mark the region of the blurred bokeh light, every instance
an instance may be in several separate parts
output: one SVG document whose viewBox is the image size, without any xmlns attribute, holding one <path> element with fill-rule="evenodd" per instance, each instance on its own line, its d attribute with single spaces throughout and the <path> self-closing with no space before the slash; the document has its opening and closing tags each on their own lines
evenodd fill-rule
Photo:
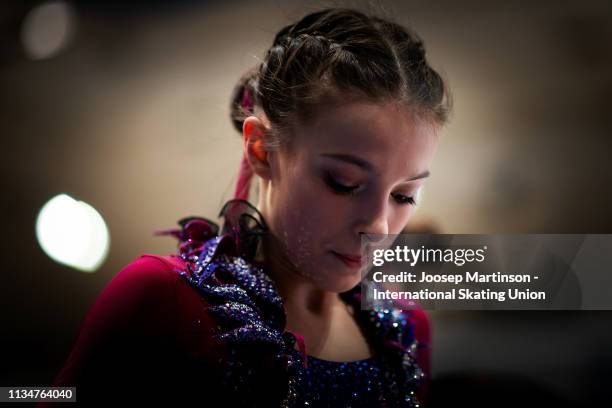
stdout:
<svg viewBox="0 0 612 408">
<path fill-rule="evenodd" d="M 57 54 L 67 47 L 74 32 L 73 14 L 70 5 L 65 2 L 48 2 L 35 7 L 29 12 L 24 21 L 22 31 L 22 39 L 24 48 L 28 56 L 33 59 L 42 59 L 49 58 Z"/>
<path fill-rule="evenodd" d="M 49 257 L 60 263 L 85 272 L 93 272 L 102 264 L 108 253 L 110 240 L 108 230 L 102 216 L 92 207 L 84 202 L 76 200 L 65 194 L 61 194 L 48 201 L 41 209 L 36 222 L 36 236 L 41 247 Z"/>
</svg>

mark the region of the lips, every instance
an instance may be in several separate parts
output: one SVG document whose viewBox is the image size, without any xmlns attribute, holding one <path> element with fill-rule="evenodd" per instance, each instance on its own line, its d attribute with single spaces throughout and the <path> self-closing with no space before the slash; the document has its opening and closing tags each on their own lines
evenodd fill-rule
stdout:
<svg viewBox="0 0 612 408">
<path fill-rule="evenodd" d="M 361 256 L 359 255 L 349 255 L 341 253 L 337 253 L 337 254 L 346 258 L 353 261 L 357 262 L 361 262 Z"/>
<path fill-rule="evenodd" d="M 362 264 L 362 258 L 361 256 L 349 255 L 344 254 L 333 251 L 330 251 L 346 264 L 351 267 L 360 267 Z"/>
</svg>

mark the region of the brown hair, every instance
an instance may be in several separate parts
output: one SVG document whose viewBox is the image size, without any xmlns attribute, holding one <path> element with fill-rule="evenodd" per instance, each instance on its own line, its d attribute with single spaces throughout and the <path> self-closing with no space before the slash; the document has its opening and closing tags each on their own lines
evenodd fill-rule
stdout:
<svg viewBox="0 0 612 408">
<path fill-rule="evenodd" d="M 266 138 L 266 149 L 281 144 L 296 123 L 312 118 L 323 105 L 353 96 L 375 100 L 395 99 L 406 102 L 421 118 L 443 126 L 448 121 L 451 105 L 450 94 L 442 78 L 427 62 L 423 43 L 416 33 L 396 23 L 347 8 L 329 8 L 306 15 L 299 21 L 282 28 L 276 35 L 261 64 L 249 70 L 241 77 L 232 94 L 231 105 L 231 118 L 235 127 L 242 135 L 243 120 L 260 108 L 271 123 L 273 134 Z"/>
</svg>

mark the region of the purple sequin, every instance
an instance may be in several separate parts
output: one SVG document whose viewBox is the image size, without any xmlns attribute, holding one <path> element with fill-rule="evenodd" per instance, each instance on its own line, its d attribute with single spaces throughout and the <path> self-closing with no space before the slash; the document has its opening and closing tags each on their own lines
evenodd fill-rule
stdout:
<svg viewBox="0 0 612 408">
<path fill-rule="evenodd" d="M 272 280 L 261 267 L 254 266 L 251 262 L 257 237 L 266 232 L 265 221 L 255 209 L 256 218 L 249 214 L 239 214 L 239 226 L 226 219 L 221 236 L 217 224 L 204 218 L 192 217 L 181 220 L 182 230 L 165 231 L 179 239 L 179 254 L 186 263 L 186 270 L 177 272 L 210 304 L 208 311 L 217 323 L 215 339 L 231 348 L 228 356 L 222 363 L 225 369 L 224 383 L 238 401 L 246 406 L 317 407 L 420 407 L 415 393 L 424 376 L 415 359 L 417 344 L 412 327 L 403 313 L 390 307 L 367 311 L 360 310 L 361 285 L 340 295 L 342 299 L 354 308 L 356 317 L 375 353 L 371 358 L 353 362 L 333 362 L 305 356 L 295 349 L 296 337 L 285 329 L 286 317 L 282 300 Z M 269 377 L 284 381 L 285 394 L 274 404 L 264 402 L 267 391 L 261 384 L 262 376 L 268 376 L 257 363 L 263 360 L 267 370 L 276 366 L 280 373 Z M 231 200 L 224 207 L 237 201 L 253 211 L 251 204 L 242 200 Z M 245 220 L 256 220 L 255 226 L 249 229 Z"/>
</svg>

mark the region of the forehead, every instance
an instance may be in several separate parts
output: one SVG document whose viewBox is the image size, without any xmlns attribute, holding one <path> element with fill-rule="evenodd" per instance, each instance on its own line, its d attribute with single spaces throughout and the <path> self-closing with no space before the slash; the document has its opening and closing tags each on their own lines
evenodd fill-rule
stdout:
<svg viewBox="0 0 612 408">
<path fill-rule="evenodd" d="M 312 122 L 304 124 L 297 129 L 295 142 L 298 151 L 305 154 L 334 153 L 346 153 L 358 155 L 373 163 L 410 162 L 419 167 L 421 159 L 427 159 L 434 147 L 437 139 L 435 129 L 424 122 L 415 120 L 410 110 L 401 104 L 393 102 L 380 103 L 366 102 L 353 102 L 328 108 L 321 111 Z"/>
</svg>

